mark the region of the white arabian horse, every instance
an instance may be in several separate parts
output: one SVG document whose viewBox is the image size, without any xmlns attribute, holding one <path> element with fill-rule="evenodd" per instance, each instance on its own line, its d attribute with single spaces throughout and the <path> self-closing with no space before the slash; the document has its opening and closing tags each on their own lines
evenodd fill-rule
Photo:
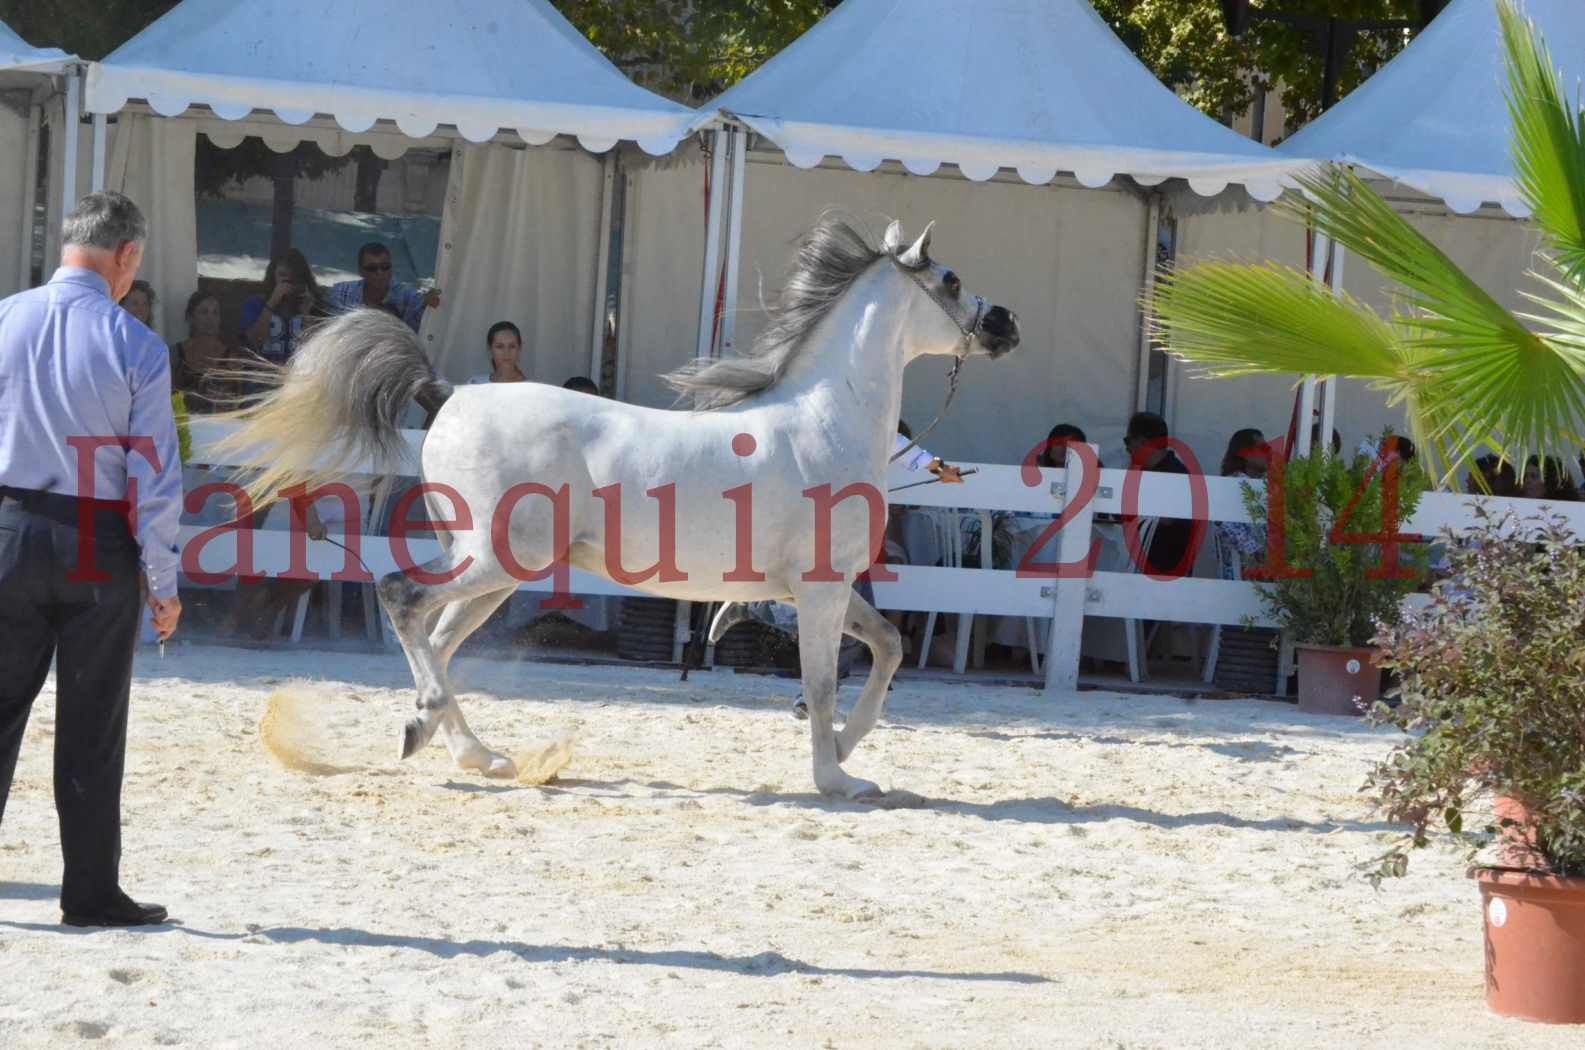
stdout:
<svg viewBox="0 0 1585 1050">
<path fill-rule="evenodd" d="M 398 418 L 412 400 L 437 411 L 421 451 L 422 480 L 448 491 L 426 491 L 430 518 L 458 523 L 443 539 L 444 553 L 415 572 L 396 572 L 379 580 L 378 593 L 410 664 L 417 689 L 417 714 L 406 725 L 401 755 L 408 757 L 440 730 L 456 763 L 492 776 L 514 776 L 513 762 L 483 745 L 468 727 L 448 680 L 447 665 L 460 643 L 506 601 L 529 571 L 569 564 L 662 597 L 698 601 L 787 600 L 797 606 L 803 685 L 812 736 L 814 782 L 826 797 L 876 799 L 879 787 L 844 773 L 841 764 L 876 723 L 902 653 L 898 633 L 850 584 L 870 564 L 884 527 L 886 474 L 900 412 L 904 367 L 919 355 L 1003 355 L 1020 341 L 1015 315 L 964 291 L 957 274 L 929 259 L 929 228 L 911 247 L 894 221 L 879 250 L 843 219 L 827 216 L 805 237 L 768 329 L 747 356 L 696 362 L 666 379 L 696 406 L 691 410 L 655 410 L 532 382 L 456 388 L 436 377 L 417 339 L 398 319 L 367 309 L 323 323 L 271 379 L 272 390 L 236 416 L 243 424 L 226 442 L 236 461 L 257 471 L 249 493 L 258 501 L 329 482 L 362 456 L 388 462 L 399 445 Z M 860 697 L 840 731 L 834 727 L 838 648 L 844 631 L 868 644 L 874 663 Z M 827 505 L 829 528 L 818 526 L 820 493 L 839 494 L 852 485 L 868 491 Z"/>
</svg>

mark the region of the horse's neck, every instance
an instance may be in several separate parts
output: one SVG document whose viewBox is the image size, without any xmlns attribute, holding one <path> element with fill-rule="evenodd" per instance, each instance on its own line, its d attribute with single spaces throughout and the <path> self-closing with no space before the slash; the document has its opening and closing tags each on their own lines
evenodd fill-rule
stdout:
<svg viewBox="0 0 1585 1050">
<path fill-rule="evenodd" d="M 908 356 L 905 344 L 910 299 L 888 265 L 877 265 L 859 279 L 812 332 L 780 384 L 787 397 L 807 408 L 822 429 L 868 459 L 880 455 L 882 467 L 891 450 L 902 399 L 903 373 Z"/>
</svg>

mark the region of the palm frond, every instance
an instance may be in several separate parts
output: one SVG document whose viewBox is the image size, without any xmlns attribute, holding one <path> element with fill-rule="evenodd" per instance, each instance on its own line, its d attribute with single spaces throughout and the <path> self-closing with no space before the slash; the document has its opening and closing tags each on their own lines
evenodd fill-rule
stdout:
<svg viewBox="0 0 1585 1050">
<path fill-rule="evenodd" d="M 1404 372 L 1393 327 L 1362 304 L 1346 296 L 1336 296 L 1304 273 L 1273 263 L 1250 264 L 1212 261 L 1166 271 L 1158 282 L 1149 305 L 1157 337 L 1173 355 L 1204 366 L 1213 377 L 1265 373 L 1336 375 L 1372 379 L 1404 379 Z"/>
<path fill-rule="evenodd" d="M 1497 6 L 1506 50 L 1509 87 L 1507 99 L 1512 128 L 1511 144 L 1514 167 L 1525 200 L 1565 274 L 1573 281 L 1585 283 L 1585 112 L 1576 101 L 1572 104 L 1546 47 L 1529 21 L 1506 0 Z"/>
</svg>

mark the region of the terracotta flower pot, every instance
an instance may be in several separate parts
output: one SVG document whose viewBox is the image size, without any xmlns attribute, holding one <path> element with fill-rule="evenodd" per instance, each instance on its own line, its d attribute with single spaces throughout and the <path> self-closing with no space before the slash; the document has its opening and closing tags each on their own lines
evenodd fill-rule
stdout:
<svg viewBox="0 0 1585 1050">
<path fill-rule="evenodd" d="M 1298 683 L 1298 708 L 1305 713 L 1359 717 L 1381 694 L 1380 670 L 1375 663 L 1375 650 L 1367 648 L 1297 645 Z"/>
<path fill-rule="evenodd" d="M 1585 878 L 1565 878 L 1479 867 L 1469 872 L 1481 888 L 1485 926 L 1485 970 L 1488 1007 L 1497 1014 L 1526 1020 L 1560 1024 L 1585 1024 Z"/>
</svg>

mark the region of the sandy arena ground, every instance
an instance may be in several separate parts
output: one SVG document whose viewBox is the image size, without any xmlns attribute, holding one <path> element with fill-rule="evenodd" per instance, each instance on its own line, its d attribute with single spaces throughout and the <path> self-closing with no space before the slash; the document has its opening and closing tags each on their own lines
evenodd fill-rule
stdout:
<svg viewBox="0 0 1585 1050">
<path fill-rule="evenodd" d="M 927 796 L 923 809 L 880 810 L 823 801 L 811 791 L 806 727 L 787 716 L 796 683 L 716 672 L 681 684 L 673 672 L 459 660 L 454 671 L 471 723 L 486 741 L 512 754 L 574 734 L 572 765 L 548 788 L 489 782 L 454 770 L 438 742 L 405 766 L 393 760 L 412 692 L 401 657 L 171 646 L 165 659 L 140 652 L 126 783 L 124 884 L 137 895 L 166 903 L 182 925 L 147 931 L 70 931 L 58 925 L 58 840 L 49 787 L 53 702 L 36 706 L 0 841 L 0 1045 L 12 1050 L 96 1040 L 118 1047 L 631 1047 L 1522 1048 L 1580 1047 L 1581 1033 L 1503 1021 L 1483 1009 L 1479 900 L 1456 851 L 1435 848 L 1416 857 L 1409 877 L 1376 893 L 1354 871 L 1391 837 L 1354 795 L 1368 765 L 1391 740 L 1346 721 L 1300 717 L 1287 705 L 1080 693 L 1050 702 L 1031 690 L 904 682 L 848 771 Z M 284 769 L 261 744 L 257 726 L 271 692 L 304 675 L 323 698 L 323 736 L 351 772 L 314 776 Z"/>
</svg>

